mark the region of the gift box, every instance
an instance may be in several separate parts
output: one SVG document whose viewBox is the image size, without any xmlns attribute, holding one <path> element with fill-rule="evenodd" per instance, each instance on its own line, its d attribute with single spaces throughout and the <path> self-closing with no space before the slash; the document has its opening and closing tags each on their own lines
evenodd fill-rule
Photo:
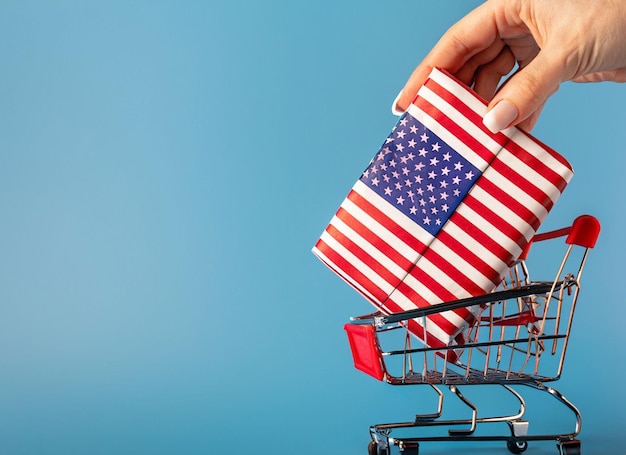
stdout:
<svg viewBox="0 0 626 455">
<path fill-rule="evenodd" d="M 345 199 L 313 248 L 313 253 L 338 275 L 357 290 L 379 310 L 387 314 L 410 310 L 491 292 L 498 285 L 509 268 L 517 259 L 563 191 L 573 174 L 572 167 L 561 155 L 515 126 L 493 134 L 481 122 L 488 106 L 472 90 L 443 70 L 434 69 L 406 112 L 400 119 Z M 481 309 L 470 307 L 409 321 L 408 329 L 431 348 L 454 345 Z"/>
</svg>

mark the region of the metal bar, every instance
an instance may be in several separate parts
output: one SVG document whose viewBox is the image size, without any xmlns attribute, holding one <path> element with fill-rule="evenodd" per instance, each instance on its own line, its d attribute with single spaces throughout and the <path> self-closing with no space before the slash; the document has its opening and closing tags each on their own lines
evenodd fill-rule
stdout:
<svg viewBox="0 0 626 455">
<path fill-rule="evenodd" d="M 543 294 L 550 291 L 555 285 L 554 281 L 549 283 L 536 283 L 525 286 L 519 288 L 493 292 L 493 293 L 437 304 L 424 308 L 420 308 L 373 318 L 379 326 L 381 325 L 418 318 L 451 310 L 472 306 L 527 296 L 537 294 Z M 557 281 L 556 286 L 562 283 Z"/>
</svg>

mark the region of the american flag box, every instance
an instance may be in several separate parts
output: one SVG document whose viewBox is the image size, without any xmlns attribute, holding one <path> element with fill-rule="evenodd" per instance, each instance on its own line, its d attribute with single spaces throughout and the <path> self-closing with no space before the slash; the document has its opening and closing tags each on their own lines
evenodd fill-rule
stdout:
<svg viewBox="0 0 626 455">
<path fill-rule="evenodd" d="M 573 174 L 571 166 L 563 157 L 522 130 L 513 127 L 494 134 L 483 126 L 482 120 L 487 104 L 466 86 L 444 71 L 435 68 L 414 100 L 351 190 L 313 248 L 316 256 L 384 313 L 389 314 L 483 294 L 493 290 L 522 251 L 563 191 Z M 455 345 L 463 331 L 475 318 L 478 308 L 466 308 L 409 321 L 409 330 L 433 348 Z"/>
</svg>

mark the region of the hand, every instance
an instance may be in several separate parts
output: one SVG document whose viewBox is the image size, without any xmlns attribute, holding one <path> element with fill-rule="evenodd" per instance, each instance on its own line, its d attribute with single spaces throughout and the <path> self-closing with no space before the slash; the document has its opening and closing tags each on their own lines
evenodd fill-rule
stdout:
<svg viewBox="0 0 626 455">
<path fill-rule="evenodd" d="M 533 127 L 546 101 L 564 81 L 587 82 L 607 81 L 626 82 L 626 0 L 489 0 L 474 10 L 448 30 L 434 48 L 416 68 L 397 98 L 392 109 L 404 111 L 411 102 L 433 67 L 446 69 L 475 90 L 481 96 L 491 102 L 483 123 L 494 132 L 515 125 L 528 130 Z M 519 69 L 498 89 L 501 79 L 511 72 L 516 64 Z"/>
</svg>

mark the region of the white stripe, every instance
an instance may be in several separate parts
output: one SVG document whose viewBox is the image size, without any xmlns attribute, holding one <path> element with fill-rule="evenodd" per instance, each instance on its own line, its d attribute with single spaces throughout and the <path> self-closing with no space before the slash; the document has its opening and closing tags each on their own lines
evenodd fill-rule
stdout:
<svg viewBox="0 0 626 455">
<path fill-rule="evenodd" d="M 341 207 L 345 210 L 357 220 L 363 224 L 378 237 L 382 239 L 409 262 L 415 262 L 419 256 L 419 253 L 410 245 L 404 242 L 393 233 L 386 228 L 375 219 L 349 199 L 347 199 L 343 202 Z M 371 246 L 369 248 L 375 248 Z"/>
<path fill-rule="evenodd" d="M 522 250 L 519 245 L 506 235 L 499 229 L 491 224 L 489 220 L 486 219 L 481 215 L 472 209 L 465 203 L 461 203 L 457 208 L 456 212 L 457 212 L 475 226 L 478 230 L 482 232 L 487 236 L 491 238 L 498 244 L 511 253 L 513 257 L 518 257 Z"/>
<path fill-rule="evenodd" d="M 471 189 L 470 194 L 510 224 L 518 231 L 524 235 L 528 242 L 532 237 L 533 229 L 531 225 L 508 207 L 482 188 L 476 185 Z"/>
<path fill-rule="evenodd" d="M 489 165 L 481 156 L 476 153 L 448 130 L 442 126 L 434 119 L 414 104 L 411 104 L 408 109 L 408 113 L 420 122 L 427 128 L 439 137 L 448 145 L 470 162 L 474 166 L 480 170 L 484 170 Z"/>
<path fill-rule="evenodd" d="M 445 228 L 448 233 L 486 263 L 501 273 L 503 273 L 510 267 L 505 262 L 482 244 L 450 220 L 446 224 Z"/>
<path fill-rule="evenodd" d="M 339 231 L 368 254 L 399 280 L 400 280 L 406 275 L 406 271 L 399 266 L 386 255 L 376 248 L 367 240 L 361 236 L 340 219 L 335 216 L 330 223 L 332 225 Z M 412 262 L 414 262 L 415 258 L 414 256 Z"/>
<path fill-rule="evenodd" d="M 395 288 L 391 285 L 373 270 L 371 269 L 369 265 L 364 263 L 357 257 L 326 232 L 324 232 L 321 237 L 322 242 L 323 241 L 333 250 L 347 262 L 359 270 L 362 274 L 387 295 Z M 337 268 L 347 275 L 343 269 Z"/>
<path fill-rule="evenodd" d="M 505 148 L 498 156 L 501 162 L 505 164 L 530 181 L 550 198 L 555 204 L 561 193 L 555 185 L 528 165 L 522 161 L 514 154 Z"/>
<path fill-rule="evenodd" d="M 350 285 L 362 293 L 373 302 L 380 302 L 375 297 L 364 288 L 351 278 L 338 266 L 332 261 L 320 250 L 316 247 L 313 247 L 312 251 L 328 268 L 345 281 Z"/>
<path fill-rule="evenodd" d="M 569 162 L 565 161 L 569 164 L 565 165 L 554 156 L 553 153 L 533 140 L 525 133 L 515 128 L 515 131 L 510 135 L 510 139 L 530 154 L 534 156 L 560 175 L 564 178 L 566 182 L 570 181 L 573 175 L 573 171 Z"/>
<path fill-rule="evenodd" d="M 352 189 L 371 204 L 386 215 L 395 223 L 425 245 L 429 245 L 433 238 L 433 236 L 400 211 L 394 207 L 387 201 L 364 183 L 358 180 Z"/>
<path fill-rule="evenodd" d="M 423 86 L 419 92 L 420 96 L 438 109 L 460 127 L 467 132 L 489 151 L 495 156 L 501 150 L 502 146 L 470 120 L 455 107 L 451 105 L 427 86 Z"/>
<path fill-rule="evenodd" d="M 447 90 L 460 100 L 472 110 L 483 118 L 487 110 L 487 105 L 476 96 L 469 92 L 467 88 L 441 71 L 435 68 L 432 71 L 429 78 L 433 80 L 438 84 Z"/>
<path fill-rule="evenodd" d="M 531 211 L 540 220 L 544 219 L 548 212 L 548 210 L 538 201 L 524 191 L 520 191 L 520 188 L 493 168 L 489 168 L 489 172 L 484 172 L 483 177 L 497 186 L 509 195 L 510 195 L 522 205 Z M 553 190 L 559 191 L 556 187 L 552 186 Z"/>
<path fill-rule="evenodd" d="M 453 250 L 437 237 L 431 244 L 430 249 L 436 253 L 459 270 L 461 270 L 467 278 L 482 289 L 489 288 L 489 286 L 493 284 L 491 279 L 485 275 L 478 269 Z M 464 290 L 466 294 L 464 297 L 468 297 L 472 294 L 469 290 Z M 452 281 L 454 280 L 446 275 L 445 275 L 443 271 L 438 272 L 446 276 L 447 280 Z M 433 272 L 428 272 L 432 277 L 439 276 Z M 443 229 L 447 231 L 447 223 Z M 461 287 L 460 283 L 453 283 Z M 417 266 L 420 266 L 422 261 L 420 261 Z M 457 296 L 458 299 L 463 297 Z"/>
<path fill-rule="evenodd" d="M 427 337 L 431 336 L 446 344 L 450 342 L 455 334 L 451 335 L 447 333 L 438 325 L 433 322 L 428 318 L 426 318 L 427 324 Z M 418 308 L 408 297 L 398 290 L 395 290 L 390 297 L 393 301 L 405 311 Z M 413 320 L 423 327 L 422 318 L 416 318 Z M 462 318 L 459 318 L 462 322 L 463 324 Z M 426 288 L 422 285 L 424 289 Z"/>
</svg>

